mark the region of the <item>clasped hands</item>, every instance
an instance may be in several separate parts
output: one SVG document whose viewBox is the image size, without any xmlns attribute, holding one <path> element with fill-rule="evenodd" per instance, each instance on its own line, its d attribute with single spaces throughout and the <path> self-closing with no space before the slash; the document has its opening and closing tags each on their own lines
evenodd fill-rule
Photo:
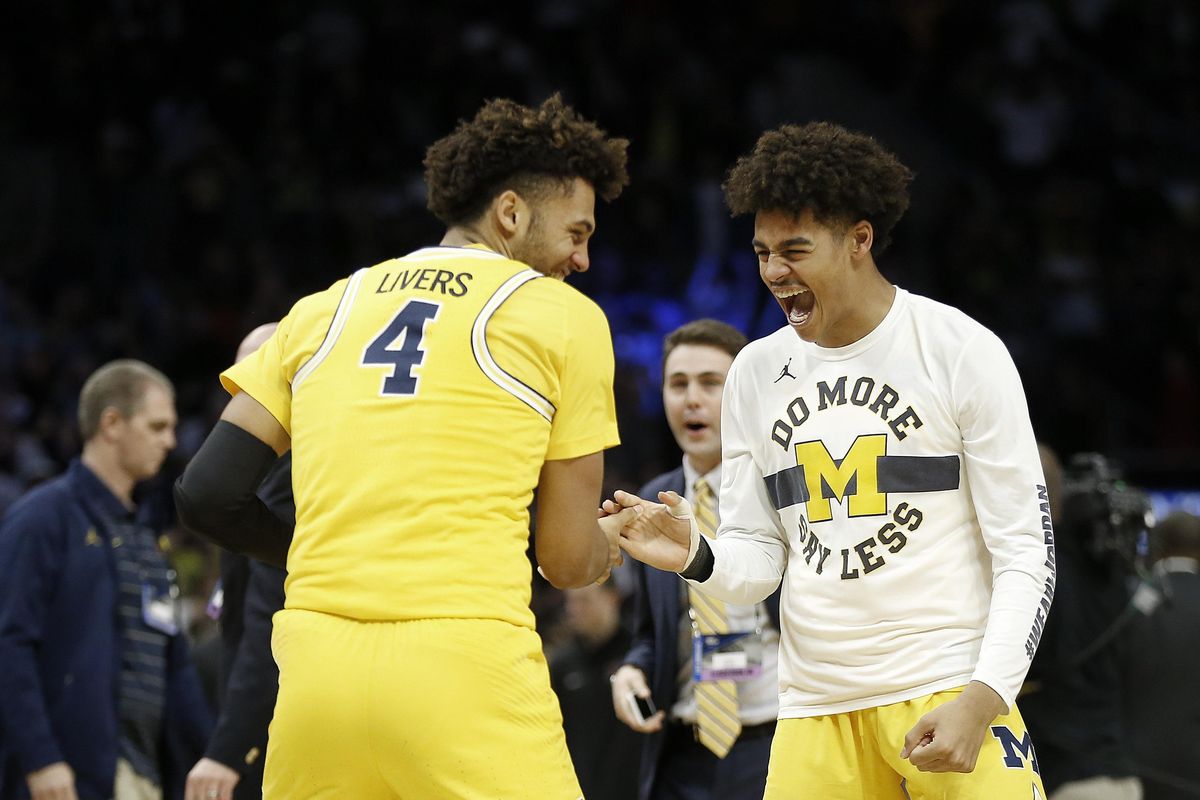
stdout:
<svg viewBox="0 0 1200 800">
<path fill-rule="evenodd" d="M 694 555 L 699 536 L 688 501 L 673 491 L 658 493 L 658 502 L 646 500 L 631 493 L 618 490 L 611 499 L 605 499 L 599 512 L 601 520 L 619 515 L 624 509 L 634 509 L 635 515 L 625 517 L 623 525 L 614 531 L 614 543 L 619 547 L 613 565 L 621 564 L 621 550 L 644 563 L 662 570 L 678 572 L 684 569 Z"/>
</svg>

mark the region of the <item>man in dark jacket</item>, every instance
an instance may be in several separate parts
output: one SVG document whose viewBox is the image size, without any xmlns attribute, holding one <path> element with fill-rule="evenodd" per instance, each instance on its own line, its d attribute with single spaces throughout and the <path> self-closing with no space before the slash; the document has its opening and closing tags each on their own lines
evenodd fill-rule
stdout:
<svg viewBox="0 0 1200 800">
<path fill-rule="evenodd" d="M 621 663 L 630 645 L 630 634 L 621 621 L 621 595 L 612 579 L 602 584 L 567 590 L 564 607 L 565 624 L 570 633 L 569 638 L 547 650 L 552 687 L 559 699 L 567 743 L 584 796 L 590 800 L 630 800 L 636 794 L 637 774 L 634 768 L 641 748 L 641 737 L 621 724 L 610 712 L 609 677 Z"/>
<path fill-rule="evenodd" d="M 65 474 L 30 491 L 8 511 L 0 525 L 0 729 L 5 733 L 0 749 L 6 762 L 4 797 L 118 798 L 161 798 L 181 777 L 187 761 L 202 749 L 212 723 L 181 632 L 173 576 L 158 546 L 158 535 L 132 500 L 134 485 L 157 474 L 168 452 L 174 447 L 175 412 L 172 384 L 162 373 L 139 361 L 121 360 L 103 366 L 84 383 L 78 413 L 85 448 Z"/>
<path fill-rule="evenodd" d="M 1196 647 L 1200 629 L 1200 516 L 1180 511 L 1165 518 L 1152 532 L 1158 556 L 1154 571 L 1162 602 L 1147 616 L 1135 618 L 1123 639 L 1125 723 L 1134 769 L 1142 778 L 1145 800 L 1183 800 L 1200 797 L 1200 697 L 1195 688 L 1200 670 L 1200 648 Z"/>
<path fill-rule="evenodd" d="M 279 672 L 271 651 L 272 615 L 284 607 L 286 571 L 225 550 L 220 552 L 220 587 L 210 605 L 215 607 L 221 630 L 221 656 L 218 677 L 219 719 L 204 756 L 189 772 L 185 800 L 253 800 L 261 798 L 269 727 L 278 693 Z M 258 490 L 258 495 L 276 516 L 295 526 L 295 507 L 291 481 L 291 452 L 287 452 L 274 465 Z M 264 343 L 276 329 L 277 322 L 256 327 L 240 344 L 234 361 L 241 361 Z"/>
<path fill-rule="evenodd" d="M 636 582 L 635 639 L 622 667 L 612 676 L 612 699 L 616 715 L 633 730 L 646 734 L 639 777 L 639 799 L 734 800 L 762 798 L 778 706 L 779 592 L 758 606 L 722 608 L 725 631 L 749 633 L 744 679 L 696 682 L 692 656 L 693 637 L 705 617 L 693 606 L 704 599 L 689 596 L 686 584 L 676 575 L 632 561 Z M 721 468 L 720 413 L 725 374 L 747 339 L 733 327 L 714 320 L 698 320 L 669 333 L 664 342 L 663 399 L 669 426 L 684 455 L 681 467 L 651 480 L 637 495 L 653 499 L 662 491 L 675 491 L 696 506 L 710 497 L 714 513 Z M 647 719 L 633 712 L 632 697 L 652 698 L 658 710 Z M 727 709 L 708 702 L 707 693 L 714 690 L 737 698 Z M 708 735 L 712 722 L 722 734 Z M 730 719 L 714 719 L 728 713 Z"/>
</svg>

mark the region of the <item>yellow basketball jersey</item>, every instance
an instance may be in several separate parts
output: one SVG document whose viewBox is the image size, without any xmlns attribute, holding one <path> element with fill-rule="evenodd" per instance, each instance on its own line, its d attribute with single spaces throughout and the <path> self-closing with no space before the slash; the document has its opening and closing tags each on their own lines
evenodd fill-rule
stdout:
<svg viewBox="0 0 1200 800">
<path fill-rule="evenodd" d="M 291 435 L 297 530 L 288 557 L 287 606 L 366 620 L 437 618 L 492 618 L 533 627 L 529 606 L 531 574 L 527 558 L 528 510 L 543 462 L 595 453 L 618 443 L 612 385 L 614 366 L 610 331 L 602 310 L 576 290 L 482 247 L 432 247 L 361 270 L 320 293 L 301 298 L 258 352 L 221 374 L 229 392 L 244 391 L 265 406 Z"/>
</svg>

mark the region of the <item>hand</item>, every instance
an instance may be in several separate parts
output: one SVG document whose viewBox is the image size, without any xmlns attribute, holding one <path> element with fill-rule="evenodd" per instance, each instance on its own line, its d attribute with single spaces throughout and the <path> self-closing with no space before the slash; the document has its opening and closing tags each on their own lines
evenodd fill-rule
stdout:
<svg viewBox="0 0 1200 800">
<path fill-rule="evenodd" d="M 26 778 L 28 788 L 33 800 L 77 800 L 74 781 L 74 772 L 66 762 L 59 761 L 28 774 Z"/>
<path fill-rule="evenodd" d="M 605 536 L 609 548 L 608 561 L 608 567 L 594 583 L 603 584 L 609 577 L 613 567 L 620 566 L 623 562 L 623 558 L 620 543 L 620 536 L 623 526 L 632 521 L 639 512 L 637 508 L 627 510 L 618 508 L 612 513 L 601 507 L 598 511 L 598 524 Z"/>
<path fill-rule="evenodd" d="M 234 788 L 240 779 L 240 774 L 226 765 L 208 758 L 203 758 L 194 765 L 188 775 L 185 792 L 185 800 L 231 800 Z"/>
<path fill-rule="evenodd" d="M 635 731 L 642 733 L 652 733 L 662 730 L 665 714 L 661 708 L 643 722 L 633 714 L 628 704 L 628 697 L 632 695 L 648 699 L 651 695 L 642 670 L 633 665 L 626 664 L 619 668 L 611 679 L 614 710 L 618 719 Z"/>
<path fill-rule="evenodd" d="M 690 505 L 676 492 L 659 492 L 660 503 L 649 502 L 630 493 L 618 490 L 612 500 L 605 501 L 604 510 L 611 512 L 623 508 L 640 507 L 642 512 L 621 531 L 620 545 L 628 554 L 649 565 L 666 571 L 679 572 L 687 566 L 692 544 L 692 523 Z"/>
<path fill-rule="evenodd" d="M 989 725 L 998 716 L 1007 710 L 1004 702 L 995 691 L 983 683 L 972 681 L 957 698 L 942 704 L 923 716 L 905 737 L 901 758 L 906 758 L 922 772 L 954 772 L 969 773 L 973 771 Z"/>
</svg>

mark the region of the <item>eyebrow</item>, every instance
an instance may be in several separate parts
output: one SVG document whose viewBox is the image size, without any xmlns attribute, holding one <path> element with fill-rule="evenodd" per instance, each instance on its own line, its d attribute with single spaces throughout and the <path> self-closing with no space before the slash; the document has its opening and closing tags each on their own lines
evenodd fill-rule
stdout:
<svg viewBox="0 0 1200 800">
<path fill-rule="evenodd" d="M 721 372 L 714 370 L 707 370 L 700 373 L 690 373 L 682 371 L 676 371 L 671 373 L 667 376 L 667 380 L 678 378 L 698 377 L 696 378 L 717 377 L 724 378 L 725 376 Z"/>
<path fill-rule="evenodd" d="M 783 241 L 778 249 L 782 250 L 797 245 L 812 245 L 813 241 L 805 237 L 794 237 L 794 238 Z M 771 249 L 764 243 L 757 239 L 752 240 L 752 246 L 756 248 Z"/>
</svg>

